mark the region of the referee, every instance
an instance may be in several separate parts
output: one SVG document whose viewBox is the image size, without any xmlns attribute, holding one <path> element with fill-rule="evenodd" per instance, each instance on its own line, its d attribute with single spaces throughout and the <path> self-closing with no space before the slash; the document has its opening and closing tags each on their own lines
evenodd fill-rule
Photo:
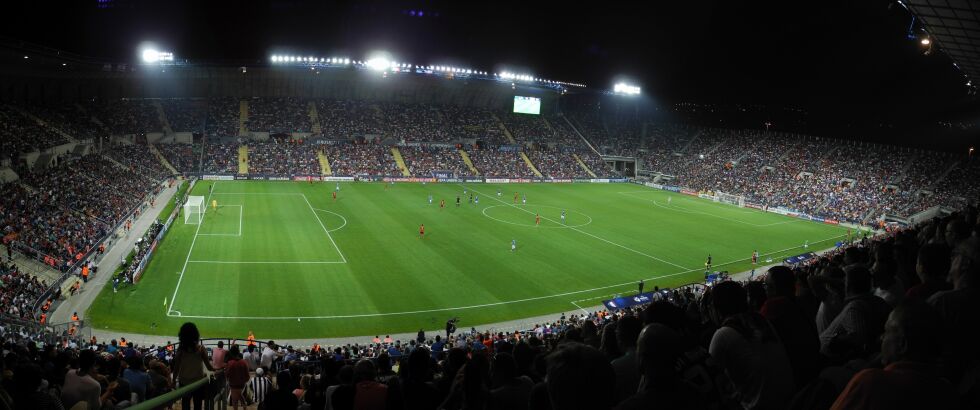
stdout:
<svg viewBox="0 0 980 410">
<path fill-rule="evenodd" d="M 644 285 L 644 281 L 641 279 L 638 284 L 638 294 L 642 294 L 643 292 Z"/>
</svg>

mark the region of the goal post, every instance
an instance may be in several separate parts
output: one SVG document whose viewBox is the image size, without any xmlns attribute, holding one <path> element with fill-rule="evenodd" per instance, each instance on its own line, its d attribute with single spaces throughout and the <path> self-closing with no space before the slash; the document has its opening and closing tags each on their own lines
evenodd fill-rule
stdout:
<svg viewBox="0 0 980 410">
<path fill-rule="evenodd" d="M 205 210 L 205 198 L 202 196 L 189 196 L 186 203 L 182 206 L 184 207 L 185 224 L 200 224 L 203 219 L 203 215 Z"/>
<path fill-rule="evenodd" d="M 736 206 L 741 207 L 745 207 L 744 201 L 745 201 L 743 196 L 734 195 L 721 192 L 716 192 L 717 197 L 719 202 L 725 203 Z"/>
</svg>

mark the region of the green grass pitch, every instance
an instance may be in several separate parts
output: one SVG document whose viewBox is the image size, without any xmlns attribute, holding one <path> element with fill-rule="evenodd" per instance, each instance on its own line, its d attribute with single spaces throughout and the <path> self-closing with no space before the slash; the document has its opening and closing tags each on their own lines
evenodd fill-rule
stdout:
<svg viewBox="0 0 980 410">
<path fill-rule="evenodd" d="M 192 194 L 210 197 L 201 225 L 176 222 L 158 248 L 140 282 L 114 293 L 108 285 L 87 313 L 87 319 L 96 327 L 150 334 L 175 335 L 183 321 L 196 321 L 207 337 L 244 337 L 250 329 L 260 338 L 316 338 L 393 333 L 442 328 L 448 317 L 459 316 L 466 327 L 553 313 L 578 311 L 578 306 L 592 306 L 608 295 L 635 292 L 637 280 L 646 279 L 646 288 L 675 286 L 703 280 L 703 262 L 710 252 L 716 268 L 734 272 L 750 269 L 749 257 L 756 248 L 764 260 L 802 253 L 807 240 L 811 250 L 828 248 L 847 235 L 844 228 L 726 205 L 631 184 L 408 184 L 342 183 L 336 202 L 331 196 L 335 183 L 224 181 L 196 185 Z M 418 225 L 425 224 L 425 238 L 419 238 Z M 560 222 L 561 210 L 567 210 L 565 225 Z M 469 203 L 469 193 L 479 198 L 479 203 Z M 528 199 L 514 201 L 515 191 Z M 540 226 L 535 226 L 535 214 L 542 216 Z M 511 251 L 511 240 L 517 240 L 517 251 Z M 210 207 L 210 200 L 219 202 L 216 210 Z"/>
</svg>

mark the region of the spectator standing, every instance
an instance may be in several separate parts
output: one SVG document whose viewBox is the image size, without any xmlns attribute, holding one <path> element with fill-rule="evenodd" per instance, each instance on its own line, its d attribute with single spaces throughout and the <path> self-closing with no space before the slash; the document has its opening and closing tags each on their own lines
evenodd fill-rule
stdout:
<svg viewBox="0 0 980 410">
<path fill-rule="evenodd" d="M 249 380 L 249 371 L 248 364 L 243 360 L 238 345 L 233 344 L 227 353 L 228 359 L 227 365 L 225 368 L 226 377 L 229 387 L 229 391 L 230 403 L 234 409 L 238 410 L 239 404 L 243 409 L 247 406 L 243 393 L 246 386 Z"/>
<path fill-rule="evenodd" d="M 724 281 L 711 288 L 712 319 L 719 326 L 710 341 L 709 352 L 712 358 L 724 372 L 736 393 L 735 399 L 746 409 L 774 409 L 785 408 L 794 393 L 793 373 L 786 351 L 774 329 L 764 317 L 748 309 L 746 290 L 737 282 Z"/>
<path fill-rule="evenodd" d="M 176 383 L 180 386 L 186 386 L 207 377 L 207 371 L 215 371 L 212 367 L 205 348 L 200 344 L 200 333 L 195 324 L 188 322 L 181 326 L 178 336 L 179 340 L 179 346 L 173 360 L 173 372 Z M 192 401 L 195 410 L 202 410 L 208 388 L 200 388 L 182 398 L 182 409 L 190 409 Z"/>
</svg>

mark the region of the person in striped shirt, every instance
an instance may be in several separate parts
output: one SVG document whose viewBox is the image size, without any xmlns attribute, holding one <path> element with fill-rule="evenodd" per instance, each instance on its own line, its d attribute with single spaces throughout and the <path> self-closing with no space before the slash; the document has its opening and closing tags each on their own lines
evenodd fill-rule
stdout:
<svg viewBox="0 0 980 410">
<path fill-rule="evenodd" d="M 265 367 L 258 367 L 255 372 L 255 376 L 248 383 L 247 389 L 252 395 L 254 404 L 258 406 L 262 403 L 267 395 L 272 389 L 272 383 L 266 375 Z"/>
</svg>

